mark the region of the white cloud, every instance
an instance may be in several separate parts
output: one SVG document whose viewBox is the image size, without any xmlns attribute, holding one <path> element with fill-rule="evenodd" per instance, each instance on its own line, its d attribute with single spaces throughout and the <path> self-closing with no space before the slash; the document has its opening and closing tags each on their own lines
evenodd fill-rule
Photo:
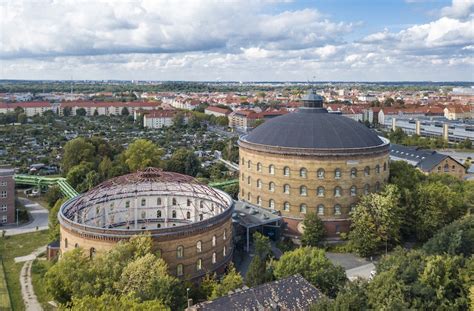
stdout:
<svg viewBox="0 0 474 311">
<path fill-rule="evenodd" d="M 471 18 L 473 13 L 474 7 L 474 0 L 453 0 L 452 5 L 447 7 L 444 7 L 441 11 L 442 16 L 447 16 L 457 18 L 465 18 L 471 16 Z"/>
</svg>

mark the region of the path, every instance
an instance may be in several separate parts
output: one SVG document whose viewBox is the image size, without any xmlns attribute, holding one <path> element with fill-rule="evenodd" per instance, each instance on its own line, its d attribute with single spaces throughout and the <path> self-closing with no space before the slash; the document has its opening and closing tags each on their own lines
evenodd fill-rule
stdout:
<svg viewBox="0 0 474 311">
<path fill-rule="evenodd" d="M 20 275 L 20 279 L 21 291 L 26 311 L 39 311 L 43 310 L 34 292 L 34 289 L 32 283 L 32 277 L 31 272 L 32 264 L 38 255 L 46 250 L 46 246 L 42 246 L 31 253 L 30 255 L 18 257 L 14 258 L 15 262 L 25 262 L 21 270 Z"/>
<path fill-rule="evenodd" d="M 28 199 L 19 197 L 18 198 L 28 211 L 33 220 L 26 224 L 18 226 L 12 225 L 0 227 L 0 231 L 5 230 L 7 236 L 16 235 L 20 234 L 33 232 L 41 230 L 48 230 L 48 210 L 39 204 Z"/>
</svg>

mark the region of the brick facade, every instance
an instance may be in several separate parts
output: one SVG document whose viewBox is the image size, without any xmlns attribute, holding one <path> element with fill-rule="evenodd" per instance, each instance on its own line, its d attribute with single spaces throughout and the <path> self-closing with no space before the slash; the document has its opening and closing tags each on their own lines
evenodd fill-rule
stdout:
<svg viewBox="0 0 474 311">
<path fill-rule="evenodd" d="M 15 223 L 15 183 L 13 177 L 14 173 L 14 169 L 4 168 L 0 168 L 0 225 L 12 224 Z"/>
</svg>

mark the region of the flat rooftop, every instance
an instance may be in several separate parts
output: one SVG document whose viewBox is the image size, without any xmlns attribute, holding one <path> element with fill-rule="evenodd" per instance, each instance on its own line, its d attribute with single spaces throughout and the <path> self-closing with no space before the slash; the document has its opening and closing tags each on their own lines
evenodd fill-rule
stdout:
<svg viewBox="0 0 474 311">
<path fill-rule="evenodd" d="M 235 205 L 234 212 L 232 216 L 232 219 L 237 222 L 241 225 L 247 228 L 257 227 L 258 226 L 279 221 L 283 218 L 278 215 L 276 211 L 269 210 L 246 202 L 240 201 L 235 201 Z"/>
</svg>

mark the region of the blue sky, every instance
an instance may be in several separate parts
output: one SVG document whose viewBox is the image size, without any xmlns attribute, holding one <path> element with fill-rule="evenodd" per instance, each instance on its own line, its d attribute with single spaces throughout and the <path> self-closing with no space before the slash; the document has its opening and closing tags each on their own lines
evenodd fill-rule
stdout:
<svg viewBox="0 0 474 311">
<path fill-rule="evenodd" d="M 129 0 L 62 0 L 0 0 L 0 79 L 112 79 L 238 81 L 299 81 L 307 79 L 345 81 L 474 81 L 474 0 L 329 0 L 307 1 Z"/>
</svg>

